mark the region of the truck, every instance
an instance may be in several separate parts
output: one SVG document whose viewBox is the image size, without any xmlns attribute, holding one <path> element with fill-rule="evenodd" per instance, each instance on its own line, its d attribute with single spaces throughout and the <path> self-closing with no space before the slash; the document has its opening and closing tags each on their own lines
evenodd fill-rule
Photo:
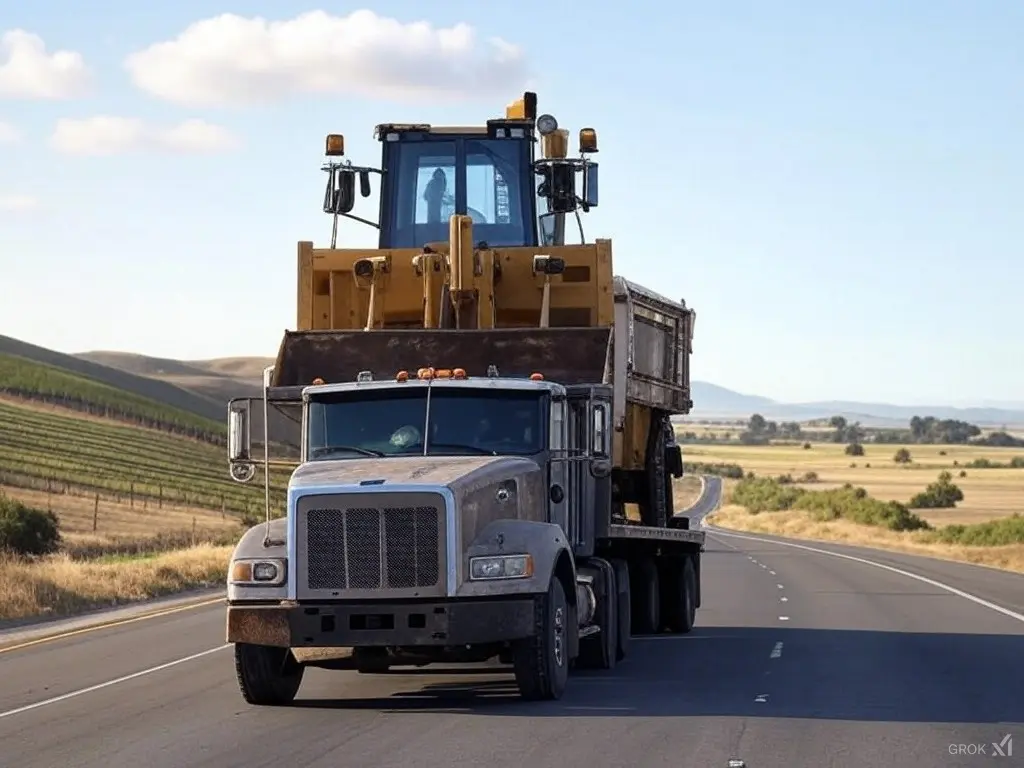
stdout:
<svg viewBox="0 0 1024 768">
<path fill-rule="evenodd" d="M 344 156 L 344 135 L 326 136 L 324 210 L 334 221 L 329 248 L 298 242 L 296 328 L 286 330 L 273 365 L 264 370 L 262 397 L 235 398 L 228 405 L 228 466 L 233 480 L 251 483 L 262 463 L 267 518 L 245 531 L 232 552 L 227 581 L 227 628 L 242 698 L 251 705 L 283 706 L 295 700 L 306 667 L 379 672 L 398 666 L 487 662 L 511 673 L 523 700 L 553 700 L 563 696 L 572 669 L 610 670 L 627 657 L 633 635 L 690 632 L 701 604 L 701 557 L 706 536 L 673 507 L 673 482 L 684 470 L 670 418 L 690 412 L 690 362 L 695 314 L 692 309 L 613 273 L 611 240 L 585 240 L 581 215 L 598 205 L 597 133 L 592 127 L 579 130 L 579 157 L 568 156 L 569 134 L 551 114 L 537 115 L 537 95 L 529 91 L 484 125 L 378 124 L 374 134 L 382 149 L 380 168 L 356 166 Z M 270 415 L 290 410 L 299 456 L 286 465 L 271 456 Z M 344 216 L 379 229 L 377 249 L 337 247 L 338 221 Z M 377 221 L 353 214 L 356 192 L 367 198 L 379 176 Z M 271 510 L 272 473 L 287 477 L 286 510 Z M 566 243 L 570 215 L 578 223 L 580 243 Z"/>
</svg>

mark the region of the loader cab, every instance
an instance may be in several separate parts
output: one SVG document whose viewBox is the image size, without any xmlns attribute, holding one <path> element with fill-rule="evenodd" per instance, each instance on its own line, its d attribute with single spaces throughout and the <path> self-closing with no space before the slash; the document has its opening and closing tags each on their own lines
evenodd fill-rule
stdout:
<svg viewBox="0 0 1024 768">
<path fill-rule="evenodd" d="M 487 128 L 443 129 L 412 125 L 383 125 L 377 127 L 377 136 L 382 143 L 382 168 L 379 249 L 422 248 L 425 244 L 449 240 L 449 219 L 454 213 L 472 217 L 474 243 L 486 242 L 491 247 L 536 246 L 538 241 L 537 212 L 533 166 L 533 128 L 527 123 L 511 127 L 494 125 L 512 121 L 493 121 Z"/>
</svg>

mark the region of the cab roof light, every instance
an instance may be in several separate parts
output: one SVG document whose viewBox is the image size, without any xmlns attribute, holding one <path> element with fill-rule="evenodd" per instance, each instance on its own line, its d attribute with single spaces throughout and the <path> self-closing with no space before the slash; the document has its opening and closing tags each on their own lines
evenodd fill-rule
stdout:
<svg viewBox="0 0 1024 768">
<path fill-rule="evenodd" d="M 487 370 L 487 376 L 490 378 L 497 378 L 499 375 L 498 370 L 496 365 L 490 364 Z"/>
<path fill-rule="evenodd" d="M 325 155 L 331 157 L 344 156 L 344 137 L 340 134 L 330 134 L 326 136 L 325 145 Z"/>
<path fill-rule="evenodd" d="M 462 368 L 455 368 L 452 373 L 453 378 L 458 380 L 462 380 L 467 378 L 467 372 Z"/>
<path fill-rule="evenodd" d="M 362 383 L 369 382 L 373 381 L 373 377 L 372 372 L 368 370 L 365 370 L 358 373 L 357 378 L 357 382 Z"/>
<path fill-rule="evenodd" d="M 592 128 L 582 128 L 579 132 L 579 149 L 581 153 L 597 153 L 598 151 L 596 130 Z"/>
<path fill-rule="evenodd" d="M 324 379 L 320 377 L 317 377 L 312 380 L 312 385 L 316 386 L 318 385 L 322 385 L 326 383 Z"/>
<path fill-rule="evenodd" d="M 433 368 L 424 367 L 417 370 L 417 378 L 421 380 L 427 380 L 435 378 L 435 372 Z"/>
<path fill-rule="evenodd" d="M 396 375 L 396 382 L 407 382 L 409 378 L 409 373 L 405 370 L 399 370 Z"/>
<path fill-rule="evenodd" d="M 530 380 L 535 381 L 543 381 L 544 377 L 542 373 L 536 372 L 530 374 Z"/>
<path fill-rule="evenodd" d="M 442 379 L 447 379 L 452 377 L 452 371 L 448 369 L 438 369 L 435 373 L 435 378 Z"/>
</svg>

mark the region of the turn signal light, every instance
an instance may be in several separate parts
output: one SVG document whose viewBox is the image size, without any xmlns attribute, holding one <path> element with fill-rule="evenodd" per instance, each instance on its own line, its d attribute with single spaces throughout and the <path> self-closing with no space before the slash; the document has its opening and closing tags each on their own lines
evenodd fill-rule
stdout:
<svg viewBox="0 0 1024 768">
<path fill-rule="evenodd" d="M 536 381 L 540 381 L 544 380 L 543 374 L 536 372 L 530 374 L 530 380 Z"/>
</svg>

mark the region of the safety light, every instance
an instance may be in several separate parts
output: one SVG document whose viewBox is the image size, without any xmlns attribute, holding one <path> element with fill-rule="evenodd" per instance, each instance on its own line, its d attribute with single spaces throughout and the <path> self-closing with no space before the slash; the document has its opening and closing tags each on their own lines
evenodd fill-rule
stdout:
<svg viewBox="0 0 1024 768">
<path fill-rule="evenodd" d="M 582 128 L 579 133 L 579 147 L 581 153 L 597 153 L 598 151 L 596 130 L 592 128 Z"/>
<path fill-rule="evenodd" d="M 453 371 L 453 379 L 467 379 L 467 374 L 465 370 L 461 368 L 455 368 Z"/>
<path fill-rule="evenodd" d="M 396 375 L 396 382 L 407 382 L 409 377 L 409 373 L 405 370 L 400 370 Z"/>
<path fill-rule="evenodd" d="M 312 385 L 316 386 L 317 385 L 322 385 L 326 383 L 323 378 L 317 377 L 312 380 Z"/>
<path fill-rule="evenodd" d="M 340 134 L 330 134 L 326 137 L 325 146 L 325 156 L 344 156 L 344 137 Z"/>
<path fill-rule="evenodd" d="M 536 381 L 540 381 L 544 380 L 544 375 L 538 372 L 530 373 L 530 380 Z"/>
</svg>

